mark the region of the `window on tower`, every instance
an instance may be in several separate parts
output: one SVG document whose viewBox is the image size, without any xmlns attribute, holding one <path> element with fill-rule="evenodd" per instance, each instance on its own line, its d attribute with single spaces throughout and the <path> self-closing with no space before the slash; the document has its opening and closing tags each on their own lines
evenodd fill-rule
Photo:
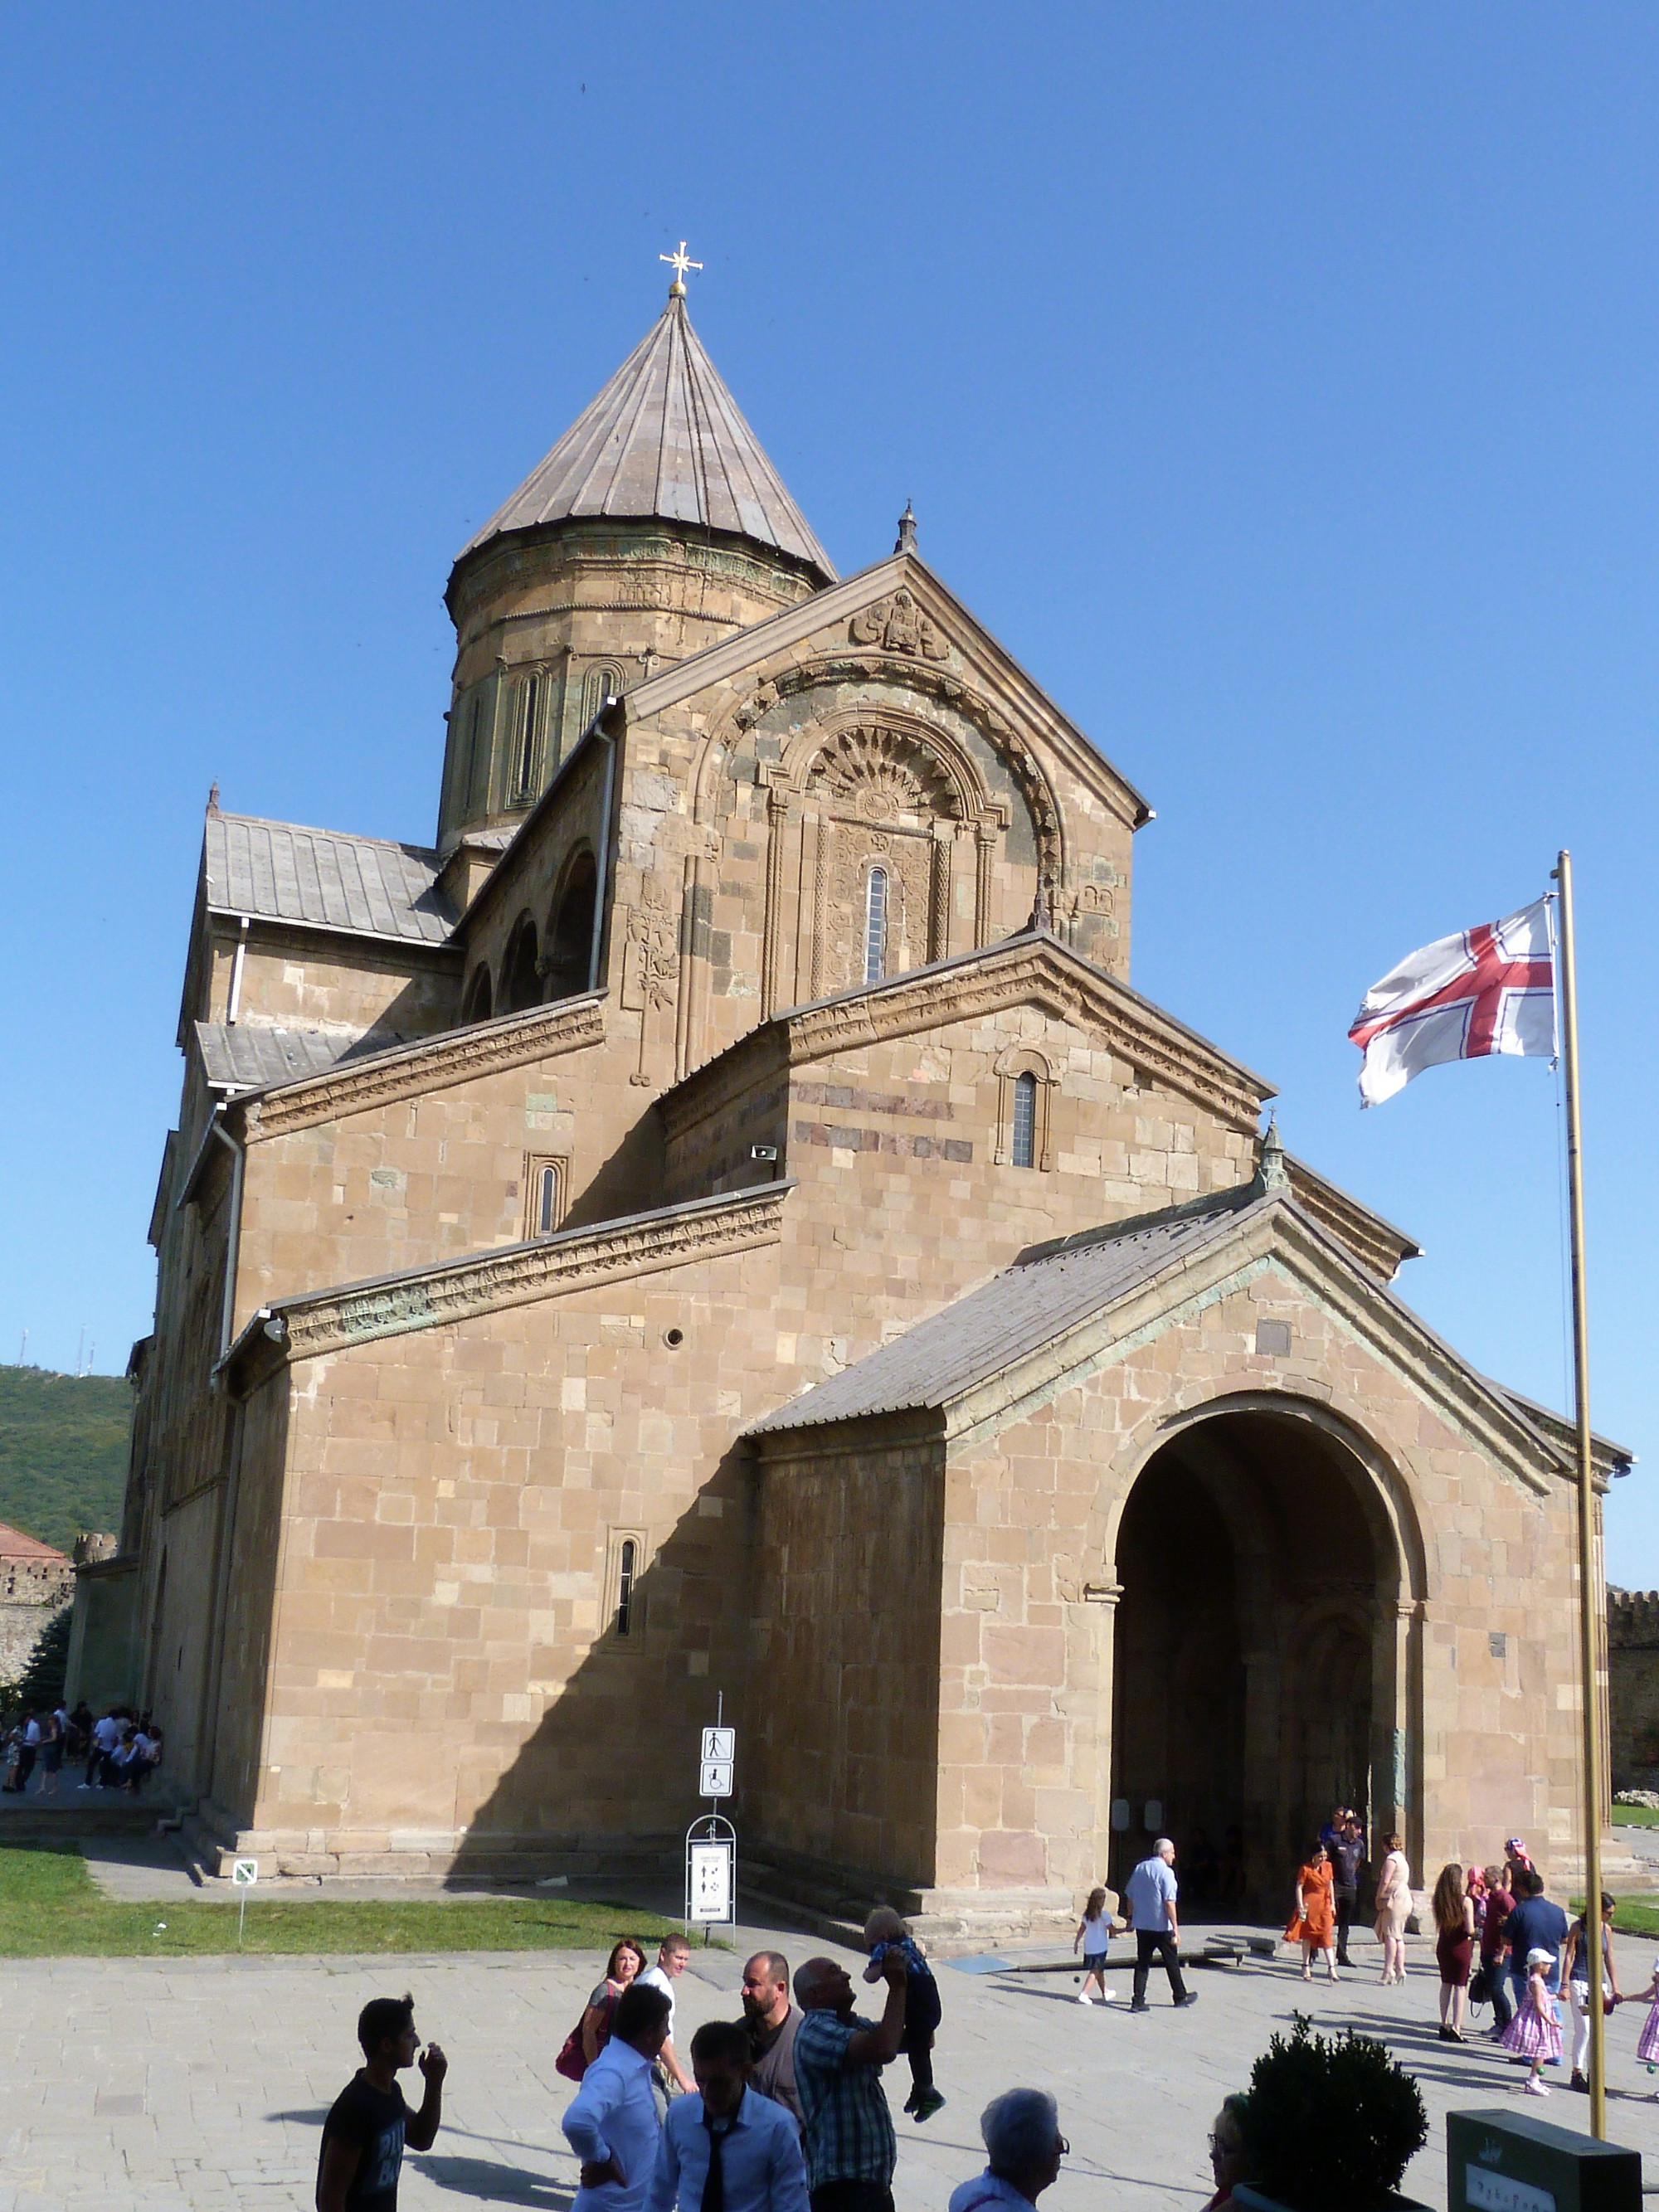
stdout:
<svg viewBox="0 0 1659 2212">
<path fill-rule="evenodd" d="M 544 680 L 539 673 L 532 673 L 520 685 L 514 760 L 514 795 L 520 799 L 530 795 L 533 788 L 539 714 Z"/>
<path fill-rule="evenodd" d="M 584 678 L 582 699 L 582 729 L 586 730 L 600 713 L 608 699 L 621 696 L 623 687 L 621 670 L 613 665 L 602 664 L 590 669 Z"/>
<path fill-rule="evenodd" d="M 866 984 L 882 980 L 886 974 L 889 890 L 887 869 L 878 866 L 870 868 L 866 881 L 864 979 Z"/>
<path fill-rule="evenodd" d="M 1010 1153 L 1013 1166 L 1030 1169 L 1035 1164 L 1037 1082 L 1035 1074 L 1025 1072 L 1017 1078 L 1013 1089 Z"/>
</svg>

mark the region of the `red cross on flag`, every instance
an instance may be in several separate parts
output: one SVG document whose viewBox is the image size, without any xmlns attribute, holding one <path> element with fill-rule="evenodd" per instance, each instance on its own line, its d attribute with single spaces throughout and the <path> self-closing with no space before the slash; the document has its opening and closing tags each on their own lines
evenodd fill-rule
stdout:
<svg viewBox="0 0 1659 2212">
<path fill-rule="evenodd" d="M 1548 898 L 1541 898 L 1503 920 L 1463 931 L 1414 951 L 1368 992 L 1348 1035 L 1365 1055 L 1358 1080 L 1363 1106 L 1382 1103 L 1432 1064 L 1497 1054 L 1553 1057 L 1555 1047 L 1553 949 Z"/>
</svg>

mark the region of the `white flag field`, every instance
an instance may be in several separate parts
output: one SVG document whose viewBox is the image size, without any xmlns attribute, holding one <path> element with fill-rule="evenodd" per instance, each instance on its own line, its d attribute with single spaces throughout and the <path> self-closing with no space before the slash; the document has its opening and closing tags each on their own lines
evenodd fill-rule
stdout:
<svg viewBox="0 0 1659 2212">
<path fill-rule="evenodd" d="M 1348 1034 L 1364 1055 L 1358 1083 L 1363 1106 L 1382 1103 L 1430 1066 L 1496 1054 L 1553 1058 L 1556 1050 L 1553 937 L 1547 896 L 1496 922 L 1460 932 L 1413 952 L 1368 992 Z"/>
</svg>

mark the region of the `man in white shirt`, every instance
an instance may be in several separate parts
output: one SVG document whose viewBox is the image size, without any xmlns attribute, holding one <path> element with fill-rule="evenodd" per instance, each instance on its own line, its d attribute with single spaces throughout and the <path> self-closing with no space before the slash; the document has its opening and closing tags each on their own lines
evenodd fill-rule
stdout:
<svg viewBox="0 0 1659 2212">
<path fill-rule="evenodd" d="M 654 2170 L 659 2126 L 649 2074 L 667 2033 L 670 2002 L 660 1990 L 635 1983 L 623 1990 L 613 2016 L 610 2041 L 584 2075 L 580 2088 L 562 2118 L 562 2132 L 580 2161 L 580 2186 L 570 2212 L 641 2212 Z"/>
<path fill-rule="evenodd" d="M 690 2046 L 696 2094 L 678 2099 L 669 2107 L 644 2212 L 701 2212 L 712 2205 L 722 2212 L 810 2212 L 806 2174 L 794 2118 L 783 2106 L 748 2087 L 749 2031 L 742 2022 L 713 2021 L 698 2027 Z"/>
<path fill-rule="evenodd" d="M 80 1788 L 102 1787 L 106 1762 L 120 1741 L 121 1726 L 112 1713 L 106 1713 L 95 1723 L 93 1729 L 84 1779 Z"/>
<path fill-rule="evenodd" d="M 665 2113 L 673 2092 L 671 2081 L 681 2094 L 691 2094 L 696 2084 L 678 2056 L 674 2040 L 676 2007 L 675 1982 L 685 1969 L 691 1947 L 685 1936 L 672 1933 L 661 1942 L 656 1964 L 636 1977 L 639 1985 L 656 1988 L 669 1998 L 669 2028 L 656 2069 L 660 2111 Z"/>
<path fill-rule="evenodd" d="M 1196 2002 L 1196 1993 L 1187 1990 L 1180 1969 L 1178 1954 L 1179 1927 L 1176 1904 L 1178 1886 L 1174 1871 L 1175 1845 L 1169 1838 L 1159 1838 L 1152 1855 L 1137 1865 L 1124 1889 L 1125 1909 L 1136 1936 L 1137 1959 L 1133 1977 L 1131 2011 L 1147 2012 L 1146 1990 L 1152 1960 L 1158 1955 L 1169 1977 L 1174 2004 L 1179 2008 Z"/>
</svg>

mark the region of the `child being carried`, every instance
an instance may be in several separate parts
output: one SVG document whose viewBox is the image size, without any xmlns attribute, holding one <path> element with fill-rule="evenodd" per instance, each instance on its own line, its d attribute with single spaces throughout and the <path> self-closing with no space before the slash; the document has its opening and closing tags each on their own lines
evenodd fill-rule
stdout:
<svg viewBox="0 0 1659 2212">
<path fill-rule="evenodd" d="M 908 1975 L 903 2037 L 900 2046 L 908 2059 L 914 2087 L 903 2109 L 920 2123 L 932 2118 L 946 2101 L 934 2086 L 931 2053 L 935 2033 L 941 2022 L 942 2010 L 938 1983 L 902 1918 L 891 1907 L 878 1907 L 868 1917 L 863 1936 L 871 1959 L 863 1978 L 868 1984 L 882 1979 L 882 1962 L 890 1950 L 898 1949 L 904 1960 Z"/>
</svg>

